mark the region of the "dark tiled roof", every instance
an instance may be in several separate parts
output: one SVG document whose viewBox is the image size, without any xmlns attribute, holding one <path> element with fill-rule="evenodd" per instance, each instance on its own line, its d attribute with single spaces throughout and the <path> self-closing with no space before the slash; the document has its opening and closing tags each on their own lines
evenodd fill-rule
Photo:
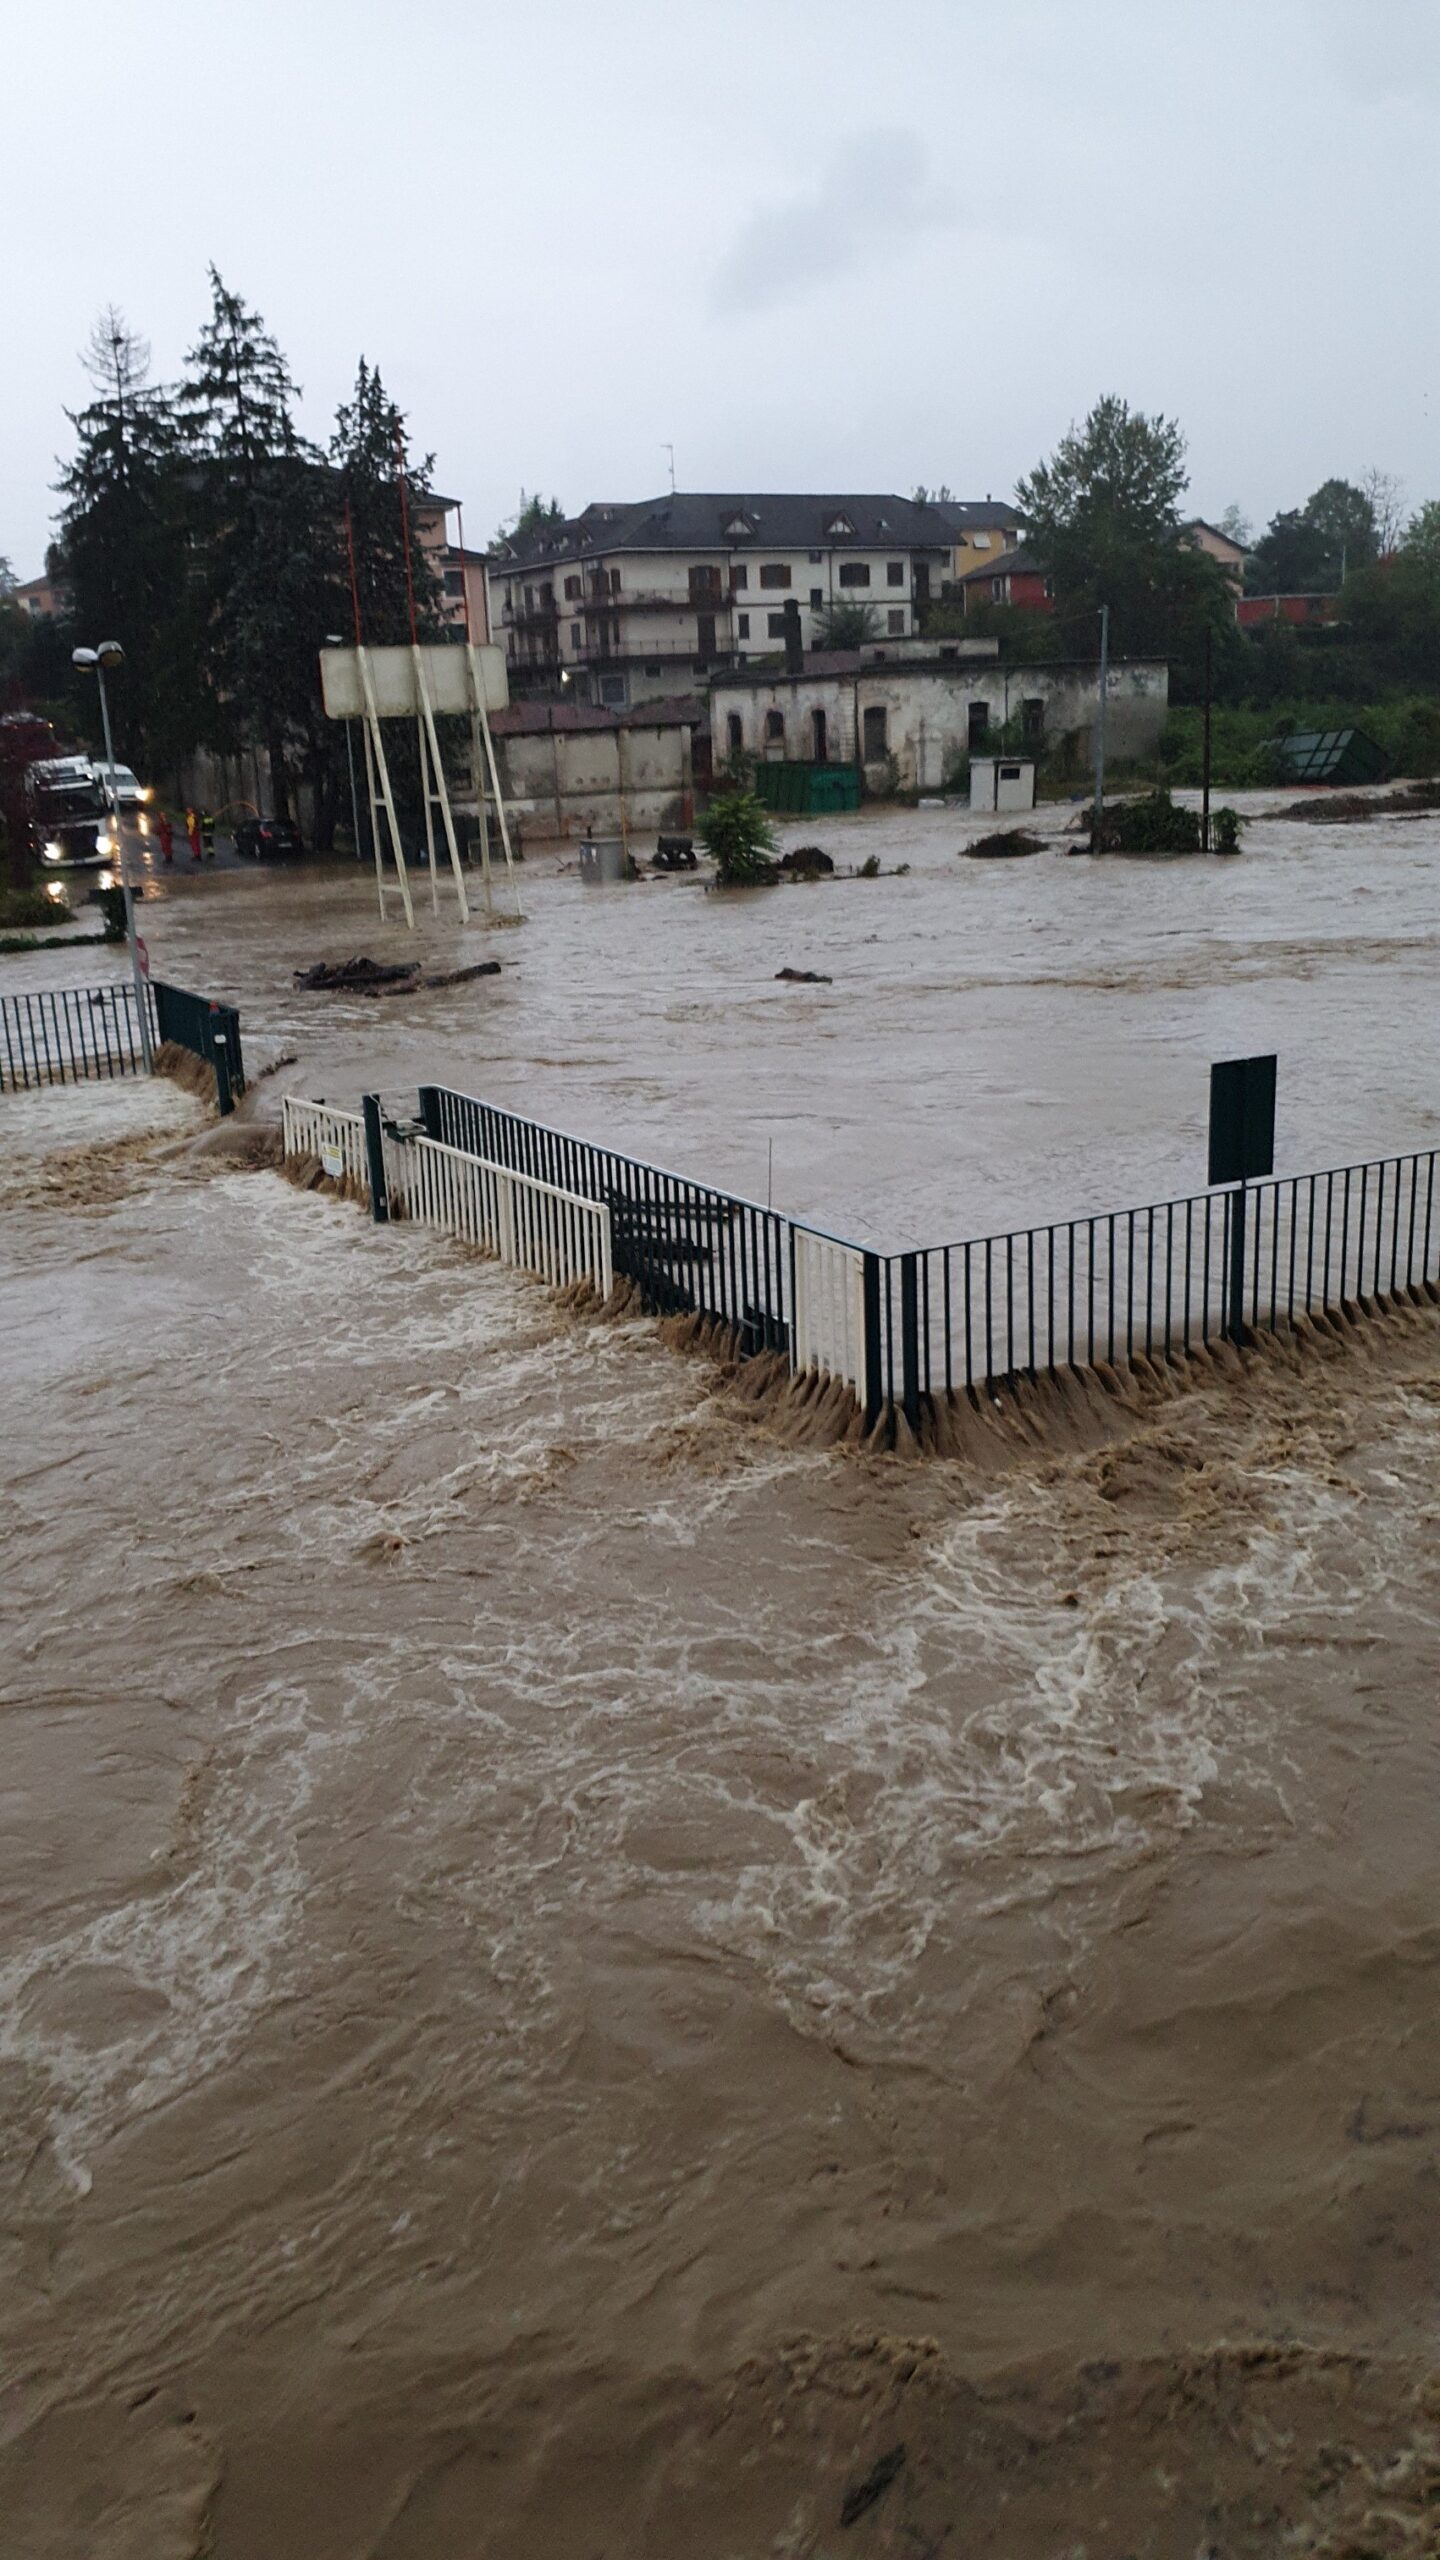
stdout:
<svg viewBox="0 0 1440 2560">
<path fill-rule="evenodd" d="M 619 506 L 591 505 L 578 518 L 496 556 L 500 568 L 531 568 L 602 553 L 665 550 L 701 552 L 737 548 L 790 551 L 852 543 L 859 549 L 948 548 L 951 533 L 940 508 L 892 495 L 674 493 Z M 829 529 L 842 517 L 853 530 L 838 535 Z M 744 531 L 728 530 L 744 521 Z"/>
<path fill-rule="evenodd" d="M 490 715 L 490 729 L 499 736 L 607 731 L 623 727 L 703 726 L 704 708 L 696 695 L 639 702 L 626 710 L 568 700 L 521 699 Z"/>
<path fill-rule="evenodd" d="M 983 530 L 1008 523 L 1020 524 L 1019 512 L 1011 500 L 987 500 L 964 502 L 945 500 L 931 500 L 928 512 L 940 519 L 949 531 L 958 534 L 977 529 Z"/>
<path fill-rule="evenodd" d="M 979 563 L 973 568 L 963 573 L 960 583 L 970 583 L 1000 575 L 1029 573 L 1042 576 L 1048 574 L 1046 564 L 1027 546 L 1021 545 L 996 555 L 993 559 Z"/>
</svg>

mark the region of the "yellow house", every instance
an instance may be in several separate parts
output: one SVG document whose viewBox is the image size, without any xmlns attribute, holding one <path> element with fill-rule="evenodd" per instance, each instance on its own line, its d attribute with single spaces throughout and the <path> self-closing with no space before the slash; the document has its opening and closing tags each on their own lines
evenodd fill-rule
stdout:
<svg viewBox="0 0 1440 2560">
<path fill-rule="evenodd" d="M 941 536 L 950 548 L 950 564 L 942 583 L 952 585 L 1023 542 L 1023 529 L 1012 501 L 987 498 L 969 503 L 939 498 L 925 502 L 944 527 Z"/>
</svg>

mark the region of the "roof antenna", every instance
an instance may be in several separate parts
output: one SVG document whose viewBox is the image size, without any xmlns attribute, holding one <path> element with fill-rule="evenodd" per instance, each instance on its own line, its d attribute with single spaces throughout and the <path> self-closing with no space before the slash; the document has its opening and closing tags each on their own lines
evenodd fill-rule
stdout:
<svg viewBox="0 0 1440 2560">
<path fill-rule="evenodd" d="M 669 473 L 670 491 L 673 496 L 676 492 L 676 485 L 673 443 L 664 443 L 661 448 L 667 452 L 669 459 Z"/>
</svg>

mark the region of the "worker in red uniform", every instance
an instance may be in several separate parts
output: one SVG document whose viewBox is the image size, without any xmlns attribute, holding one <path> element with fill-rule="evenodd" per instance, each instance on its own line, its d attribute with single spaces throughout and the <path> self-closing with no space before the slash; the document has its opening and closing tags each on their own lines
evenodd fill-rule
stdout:
<svg viewBox="0 0 1440 2560">
<path fill-rule="evenodd" d="M 193 862 L 199 863 L 202 859 L 202 841 L 199 817 L 194 807 L 187 807 L 185 815 L 186 833 L 190 845 Z"/>
<path fill-rule="evenodd" d="M 168 865 L 173 863 L 173 825 L 168 811 L 162 808 L 156 815 L 156 831 L 160 844 L 164 862 Z"/>
</svg>

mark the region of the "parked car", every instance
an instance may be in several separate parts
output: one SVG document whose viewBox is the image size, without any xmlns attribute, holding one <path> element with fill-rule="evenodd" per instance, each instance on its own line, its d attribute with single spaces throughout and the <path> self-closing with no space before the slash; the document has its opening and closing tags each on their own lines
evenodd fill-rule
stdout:
<svg viewBox="0 0 1440 2560">
<path fill-rule="evenodd" d="M 234 830 L 234 843 L 237 854 L 258 860 L 290 859 L 303 855 L 304 847 L 298 828 L 288 819 L 272 818 L 245 818 Z"/>
<path fill-rule="evenodd" d="M 107 804 L 112 790 L 112 770 L 114 796 L 121 809 L 137 809 L 154 798 L 153 788 L 141 785 L 132 768 L 118 763 L 112 768 L 102 760 L 91 760 L 94 777 Z"/>
</svg>

